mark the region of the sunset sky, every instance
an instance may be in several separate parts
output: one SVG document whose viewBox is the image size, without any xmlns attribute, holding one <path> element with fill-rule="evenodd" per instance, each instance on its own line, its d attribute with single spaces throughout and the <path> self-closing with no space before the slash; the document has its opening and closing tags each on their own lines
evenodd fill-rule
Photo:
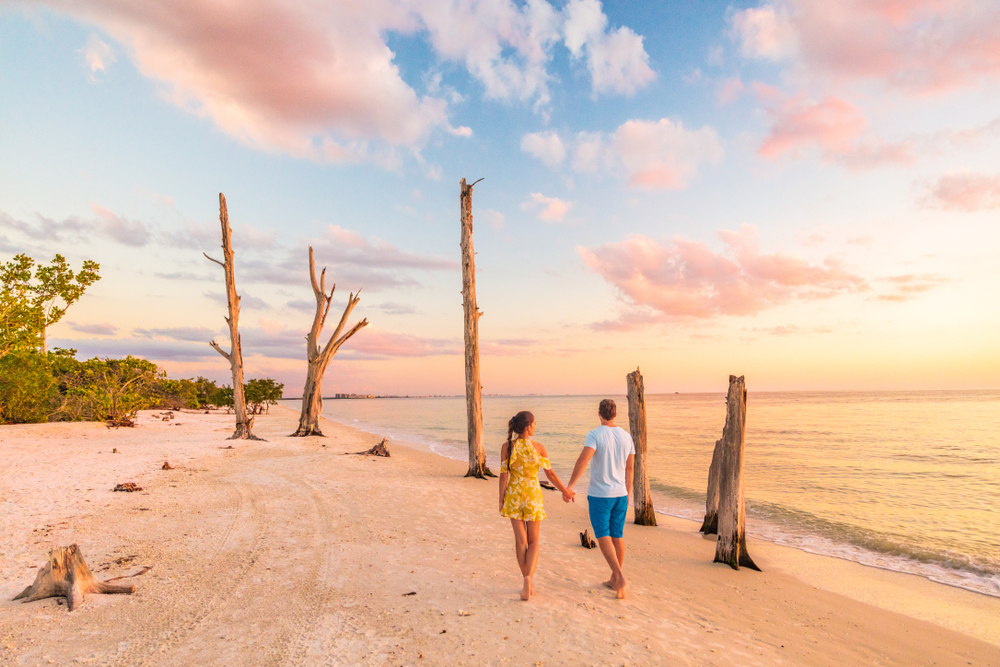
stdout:
<svg viewBox="0 0 1000 667">
<path fill-rule="evenodd" d="M 223 274 L 202 252 L 219 257 L 218 192 L 226 193 L 233 229 L 247 377 L 276 377 L 297 397 L 305 374 L 305 336 L 315 306 L 306 266 L 308 245 L 337 287 L 333 310 L 362 288 L 353 320 L 366 316 L 371 324 L 343 347 L 327 373 L 324 393 L 455 394 L 464 392 L 458 182 L 483 178 L 473 198 L 485 393 L 623 393 L 625 374 L 640 365 L 649 392 L 726 391 L 728 374 L 746 374 L 749 390 L 986 388 L 1000 382 L 1000 3 L 972 0 L 778 0 L 761 4 L 681 1 L 513 0 L 213 0 L 0 2 L 0 262 L 22 251 L 45 263 L 58 251 L 78 267 L 85 258 L 100 262 L 102 277 L 49 333 L 50 345 L 77 348 L 80 357 L 138 355 L 159 363 L 171 376 L 228 379 L 228 363 L 207 344 L 214 338 L 227 349 Z"/>
</svg>

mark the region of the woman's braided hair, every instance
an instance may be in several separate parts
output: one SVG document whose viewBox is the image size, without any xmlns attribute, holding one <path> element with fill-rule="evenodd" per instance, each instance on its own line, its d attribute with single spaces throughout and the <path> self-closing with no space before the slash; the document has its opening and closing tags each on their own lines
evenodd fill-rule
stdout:
<svg viewBox="0 0 1000 667">
<path fill-rule="evenodd" d="M 510 466 L 510 462 L 513 449 L 512 435 L 516 433 L 523 435 L 525 431 L 535 420 L 534 415 L 528 411 L 520 411 L 508 421 L 508 431 L 506 443 L 508 447 L 507 466 L 509 472 Z"/>
</svg>

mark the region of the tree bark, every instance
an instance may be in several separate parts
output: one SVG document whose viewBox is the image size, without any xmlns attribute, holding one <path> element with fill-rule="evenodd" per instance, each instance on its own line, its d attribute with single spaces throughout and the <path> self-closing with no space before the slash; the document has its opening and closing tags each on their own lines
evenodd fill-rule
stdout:
<svg viewBox="0 0 1000 667">
<path fill-rule="evenodd" d="M 231 350 L 227 354 L 214 340 L 209 344 L 230 363 L 233 381 L 234 410 L 236 417 L 236 428 L 230 439 L 263 440 L 252 434 L 253 416 L 248 416 L 244 394 L 244 378 L 240 336 L 238 327 L 241 297 L 236 293 L 231 233 L 225 196 L 220 192 L 219 197 L 224 262 L 220 262 L 204 254 L 206 258 L 224 267 L 229 317 L 225 318 L 229 326 L 231 342 Z"/>
<path fill-rule="evenodd" d="M 638 367 L 637 371 L 627 374 L 627 388 L 629 423 L 630 431 L 635 447 L 633 486 L 632 490 L 634 506 L 634 522 L 639 525 L 648 526 L 656 526 L 656 520 L 650 492 L 647 461 L 648 450 L 643 378 Z"/>
<path fill-rule="evenodd" d="M 39 571 L 33 584 L 25 589 L 12 600 L 22 599 L 25 603 L 51 597 L 66 597 L 68 611 L 72 611 L 83 601 L 85 594 L 95 593 L 100 594 L 133 594 L 137 588 L 133 585 L 110 584 L 96 581 L 89 569 L 77 545 L 66 547 L 58 547 L 50 551 L 48 562 Z"/>
<path fill-rule="evenodd" d="M 729 376 L 730 383 L 727 401 L 727 416 L 723 434 L 722 457 L 719 474 L 718 540 L 714 562 L 726 563 L 738 571 L 740 565 L 761 571 L 748 554 L 745 531 L 745 509 L 743 475 L 745 443 L 746 413 L 746 393 L 744 377 Z"/>
<path fill-rule="evenodd" d="M 719 474 L 723 453 L 723 438 L 716 441 L 709 472 L 706 499 L 706 514 L 700 532 L 707 534 L 718 534 L 719 483 Z"/>
<path fill-rule="evenodd" d="M 367 319 L 363 319 L 342 335 L 346 323 L 352 311 L 360 300 L 360 289 L 357 295 L 351 293 L 337 327 L 329 339 L 325 347 L 321 347 L 319 341 L 331 303 L 336 286 L 332 286 L 328 296 L 325 291 L 325 267 L 321 271 L 318 281 L 316 275 L 313 248 L 308 247 L 310 280 L 316 301 L 316 307 L 313 324 L 306 339 L 308 368 L 306 380 L 302 396 L 302 406 L 299 425 L 291 437 L 324 436 L 318 423 L 322 412 L 322 380 L 328 366 L 339 347 L 362 328 L 368 325 Z"/>
<path fill-rule="evenodd" d="M 463 288 L 465 363 L 468 444 L 469 450 L 469 467 L 466 477 L 483 478 L 496 476 L 487 468 L 484 444 L 478 327 L 479 318 L 484 314 L 477 307 L 475 284 L 475 263 L 473 243 L 472 193 L 474 184 L 468 185 L 465 178 L 460 181 L 461 241 L 463 276 Z"/>
</svg>

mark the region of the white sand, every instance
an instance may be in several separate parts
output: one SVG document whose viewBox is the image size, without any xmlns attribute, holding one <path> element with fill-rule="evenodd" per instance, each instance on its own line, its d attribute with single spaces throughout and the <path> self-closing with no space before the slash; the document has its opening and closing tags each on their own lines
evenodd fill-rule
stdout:
<svg viewBox="0 0 1000 667">
<path fill-rule="evenodd" d="M 599 551 L 581 549 L 577 533 L 587 527 L 586 503 L 566 504 L 549 491 L 535 598 L 523 604 L 509 523 L 496 512 L 496 483 L 462 478 L 466 465 L 392 443 L 389 460 L 343 454 L 369 448 L 376 437 L 324 421 L 328 438 L 290 439 L 296 415 L 275 407 L 254 429 L 270 442 L 227 442 L 233 416 L 185 414 L 165 423 L 144 412 L 139 428 L 110 430 L 99 424 L 49 424 L 0 428 L 0 664 L 221 665 L 1000 665 L 1000 600 L 910 577 L 754 541 L 749 548 L 764 574 L 713 564 L 714 543 L 701 537 L 694 523 L 662 517 L 659 528 L 626 527 L 629 600 L 619 601 L 599 583 L 608 575 Z M 151 564 L 149 573 L 128 580 L 139 587 L 134 596 L 90 596 L 71 614 L 55 598 L 26 604 L 9 600 L 31 582 L 51 547 L 78 543 L 99 579 L 132 574 Z M 115 484 L 130 480 L 145 488 L 140 493 L 111 493 Z M 165 459 L 176 469 L 159 470 Z"/>
</svg>

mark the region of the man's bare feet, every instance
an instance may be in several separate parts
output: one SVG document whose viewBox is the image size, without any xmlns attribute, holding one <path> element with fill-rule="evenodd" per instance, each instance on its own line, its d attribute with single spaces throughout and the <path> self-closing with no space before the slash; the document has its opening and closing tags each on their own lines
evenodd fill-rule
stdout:
<svg viewBox="0 0 1000 667">
<path fill-rule="evenodd" d="M 530 577 L 524 577 L 522 590 L 520 596 L 523 601 L 528 601 L 532 592 L 532 585 Z"/>
<path fill-rule="evenodd" d="M 611 589 L 614 589 L 614 577 L 608 579 L 610 580 L 605 581 L 602 585 Z"/>
<path fill-rule="evenodd" d="M 626 594 L 627 580 L 622 576 L 619 581 L 615 582 L 613 587 L 616 592 L 617 599 L 626 599 Z"/>
</svg>

